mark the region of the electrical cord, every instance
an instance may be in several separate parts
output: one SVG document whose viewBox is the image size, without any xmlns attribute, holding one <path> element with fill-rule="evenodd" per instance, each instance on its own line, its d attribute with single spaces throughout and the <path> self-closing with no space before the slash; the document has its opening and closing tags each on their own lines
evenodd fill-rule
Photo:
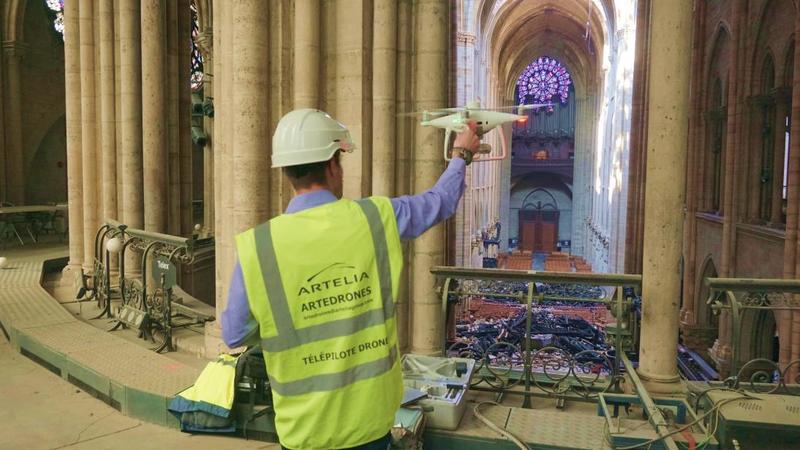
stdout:
<svg viewBox="0 0 800 450">
<path fill-rule="evenodd" d="M 710 433 L 702 445 L 705 446 L 716 431 L 716 427 L 719 422 L 719 410 L 725 405 L 732 402 L 744 399 L 753 400 L 760 400 L 760 398 L 743 393 L 741 396 L 722 400 L 709 410 L 695 420 L 671 432 L 648 441 L 630 446 L 618 447 L 614 447 L 612 443 L 611 445 L 609 433 L 606 433 L 607 439 L 614 450 L 632 450 L 641 448 L 652 445 L 654 443 L 659 442 L 667 438 L 677 434 L 699 423 L 712 414 L 717 414 L 714 433 Z"/>
<path fill-rule="evenodd" d="M 699 393 L 696 398 L 693 407 L 696 412 L 699 407 L 700 402 L 706 394 L 712 391 L 725 391 L 736 392 L 744 395 L 748 395 L 742 391 L 726 387 L 715 387 L 706 389 Z"/>
<path fill-rule="evenodd" d="M 488 427 L 494 431 L 504 436 L 515 444 L 520 450 L 531 450 L 529 446 L 510 432 L 500 427 L 492 422 L 482 414 L 481 414 L 479 410 L 481 406 L 488 405 L 500 406 L 498 403 L 490 401 L 479 402 L 474 408 L 473 412 L 476 418 L 477 418 Z"/>
</svg>

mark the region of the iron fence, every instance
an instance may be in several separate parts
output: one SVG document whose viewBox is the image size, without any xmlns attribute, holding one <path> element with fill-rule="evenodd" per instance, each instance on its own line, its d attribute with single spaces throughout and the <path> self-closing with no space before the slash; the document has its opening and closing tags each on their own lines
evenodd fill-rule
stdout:
<svg viewBox="0 0 800 450">
<path fill-rule="evenodd" d="M 445 331 L 443 349 L 447 355 L 473 358 L 477 361 L 471 384 L 475 388 L 496 392 L 499 398 L 508 393 L 520 393 L 524 396 L 523 407 L 530 407 L 534 387 L 557 398 L 559 407 L 563 406 L 567 398 L 595 398 L 600 392 L 619 391 L 622 380 L 620 354 L 635 349 L 638 337 L 639 317 L 637 310 L 637 300 L 641 285 L 641 275 L 541 272 L 489 269 L 468 269 L 449 267 L 435 267 L 430 270 L 438 278 L 444 316 L 446 317 L 448 304 L 469 297 L 495 298 L 502 297 L 517 301 L 523 307 L 524 321 L 522 335 L 513 336 L 510 332 L 501 331 L 489 346 L 483 346 L 462 340 L 448 345 Z M 554 303 L 565 305 L 602 305 L 610 311 L 616 323 L 607 325 L 602 331 L 608 349 L 585 348 L 550 345 L 535 348 L 531 334 L 542 324 L 535 323 L 535 309 Z M 559 289 L 571 295 L 558 295 L 549 288 L 555 284 L 566 286 L 596 286 L 605 288 L 600 297 L 581 295 L 581 289 Z M 524 286 L 524 290 L 515 292 L 492 292 L 480 284 L 489 281 L 515 283 Z"/>
<path fill-rule="evenodd" d="M 798 395 L 800 391 L 796 386 L 800 381 L 800 359 L 781 362 L 759 356 L 752 358 L 744 356 L 744 339 L 743 327 L 748 315 L 761 311 L 772 311 L 776 316 L 776 322 L 780 321 L 779 315 L 793 315 L 800 311 L 800 280 L 786 279 L 705 278 L 705 284 L 711 289 L 707 301 L 716 315 L 726 310 L 730 316 L 731 349 L 730 376 L 724 382 L 728 387 L 769 394 L 778 393 Z"/>
<path fill-rule="evenodd" d="M 213 239 L 185 238 L 131 228 L 124 224 L 110 220 L 101 226 L 95 236 L 93 272 L 84 276 L 83 299 L 95 300 L 101 312 L 94 319 L 105 317 L 115 319 L 115 323 L 110 332 L 126 326 L 133 326 L 139 329 L 139 337 L 151 340 L 155 345 L 152 349 L 158 352 L 165 350 L 174 350 L 172 343 L 172 328 L 205 322 L 213 318 L 175 302 L 172 286 L 164 274 L 155 280 L 148 280 L 149 272 L 158 257 L 174 270 L 174 265 L 193 263 L 196 251 L 213 245 Z M 126 256 L 131 252 L 136 252 L 138 256 L 134 259 L 139 267 L 141 279 L 126 272 Z M 119 239 L 119 252 L 112 252 L 106 247 L 110 239 Z M 112 274 L 112 262 L 118 260 L 118 273 Z M 114 298 L 120 301 L 117 309 L 111 309 Z M 179 316 L 188 319 L 181 322 L 174 320 Z"/>
</svg>

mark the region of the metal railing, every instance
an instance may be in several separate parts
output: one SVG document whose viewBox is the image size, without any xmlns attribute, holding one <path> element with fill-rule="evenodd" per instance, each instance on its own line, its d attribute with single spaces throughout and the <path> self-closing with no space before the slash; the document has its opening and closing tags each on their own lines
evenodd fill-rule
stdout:
<svg viewBox="0 0 800 450">
<path fill-rule="evenodd" d="M 798 374 L 800 370 L 800 358 L 782 364 L 765 357 L 743 358 L 742 340 L 743 336 L 743 326 L 748 315 L 760 311 L 771 311 L 776 314 L 776 322 L 779 322 L 778 313 L 791 314 L 800 310 L 800 280 L 784 279 L 705 278 L 705 283 L 710 289 L 708 303 L 716 314 L 726 311 L 730 314 L 731 324 L 731 368 L 730 373 L 735 374 L 724 381 L 730 388 L 745 389 L 761 393 L 784 393 L 797 395 Z"/>
<path fill-rule="evenodd" d="M 84 276 L 84 284 L 85 300 L 95 300 L 101 312 L 95 319 L 103 317 L 115 318 L 116 322 L 111 331 L 130 325 L 139 328 L 139 337 L 150 340 L 155 343 L 154 351 L 174 350 L 172 343 L 172 328 L 205 322 L 214 318 L 175 302 L 172 286 L 163 274 L 159 279 L 148 281 L 148 270 L 157 258 L 172 266 L 179 264 L 191 264 L 198 250 L 215 245 L 212 238 L 203 239 L 179 237 L 132 228 L 111 219 L 100 227 L 95 237 L 93 270 L 91 274 Z M 129 277 L 126 271 L 126 254 L 133 251 L 140 253 L 140 270 L 141 278 Z M 113 254 L 107 248 L 107 241 L 116 238 L 120 239 L 119 253 Z M 112 277 L 111 263 L 114 257 L 118 257 L 118 277 Z M 119 308 L 112 310 L 112 299 L 120 300 Z M 174 320 L 178 315 L 188 319 L 178 323 Z"/>
<path fill-rule="evenodd" d="M 507 393 L 520 393 L 524 396 L 523 407 L 530 408 L 534 387 L 558 399 L 557 406 L 562 408 L 567 398 L 594 398 L 601 392 L 619 390 L 622 379 L 620 355 L 635 348 L 638 334 L 639 319 L 634 301 L 641 286 L 641 275 L 542 272 L 488 269 L 468 269 L 449 267 L 435 267 L 430 270 L 438 278 L 444 317 L 450 301 L 467 297 L 502 297 L 514 299 L 522 305 L 525 317 L 524 332 L 519 343 L 500 337 L 484 348 L 459 341 L 448 347 L 445 335 L 443 347 L 448 355 L 470 357 L 477 360 L 471 386 L 480 390 L 489 390 L 498 393 L 498 400 Z M 602 304 L 610 311 L 617 323 L 607 325 L 603 331 L 606 343 L 611 344 L 607 352 L 590 349 L 573 352 L 551 345 L 535 349 L 532 341 L 533 311 L 552 302 L 577 305 Z M 552 295 L 547 288 L 555 284 L 599 286 L 607 288 L 600 297 Z M 514 282 L 524 284 L 526 290 L 517 292 L 492 292 L 481 288 L 479 283 L 488 281 Z"/>
</svg>

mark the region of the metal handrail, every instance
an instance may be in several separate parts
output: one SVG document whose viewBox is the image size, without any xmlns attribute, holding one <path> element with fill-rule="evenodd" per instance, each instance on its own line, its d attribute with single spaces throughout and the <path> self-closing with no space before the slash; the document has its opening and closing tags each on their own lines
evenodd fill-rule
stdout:
<svg viewBox="0 0 800 450">
<path fill-rule="evenodd" d="M 800 311 L 800 300 L 796 299 L 795 294 L 800 294 L 800 280 L 790 279 L 760 279 L 738 278 L 705 278 L 704 283 L 710 289 L 707 303 L 717 315 L 722 311 L 728 311 L 731 315 L 732 356 L 730 373 L 737 378 L 743 375 L 743 369 L 751 365 L 752 361 L 742 364 L 740 341 L 741 337 L 744 313 L 749 310 L 796 311 Z M 790 366 L 797 368 L 797 362 L 791 362 Z"/>
<path fill-rule="evenodd" d="M 526 305 L 524 349 L 512 348 L 523 354 L 524 377 L 525 386 L 523 407 L 531 407 L 531 387 L 534 382 L 538 388 L 544 387 L 532 377 L 532 365 L 534 357 L 561 351 L 563 356 L 563 350 L 553 347 L 549 347 L 535 351 L 531 348 L 532 318 L 533 305 L 551 301 L 556 301 L 576 303 L 600 303 L 605 305 L 617 320 L 616 326 L 606 328 L 606 333 L 615 351 L 609 362 L 611 372 L 610 383 L 602 390 L 617 389 L 621 378 L 619 357 L 626 349 L 633 346 L 638 330 L 638 317 L 632 313 L 633 301 L 625 295 L 624 288 L 632 288 L 636 293 L 641 289 L 641 275 L 549 272 L 491 269 L 476 269 L 438 266 L 431 269 L 431 273 L 442 281 L 438 289 L 441 296 L 443 317 L 446 317 L 448 300 L 451 295 L 466 296 L 488 294 L 482 292 L 453 286 L 453 280 L 480 280 L 525 282 L 527 291 L 504 294 L 489 291 L 488 296 L 512 298 Z M 613 295 L 597 298 L 582 298 L 548 295 L 538 290 L 537 283 L 562 284 L 579 284 L 597 286 L 614 287 Z M 574 367 L 580 363 L 571 355 L 568 375 L 572 373 L 581 389 L 580 395 L 591 396 L 595 380 L 586 381 L 580 378 Z M 489 366 L 489 354 L 492 349 L 506 351 L 514 344 L 498 342 L 485 351 L 486 368 L 494 377 L 498 373 Z M 565 377 L 551 380 L 556 386 L 552 393 L 559 396 L 559 404 L 563 404 L 566 391 L 563 386 Z M 488 383 L 502 393 L 516 384 L 518 381 L 502 382 L 498 385 Z M 446 352 L 446 329 L 441 339 Z M 609 360 L 608 355 L 603 355 L 604 359 Z M 510 374 L 510 368 L 503 374 Z"/>
<path fill-rule="evenodd" d="M 103 310 L 99 316 L 111 316 L 111 280 L 110 267 L 111 255 L 104 245 L 107 239 L 118 237 L 123 241 L 119 255 L 119 268 L 118 287 L 123 305 L 133 304 L 140 301 L 138 308 L 148 314 L 156 313 L 155 309 L 161 309 L 160 320 L 164 324 L 165 341 L 154 350 L 160 351 L 166 348 L 172 351 L 171 336 L 171 288 L 163 288 L 163 280 L 148 280 L 148 261 L 158 257 L 165 257 L 172 263 L 182 263 L 191 264 L 197 251 L 212 246 L 214 242 L 212 238 L 199 239 L 195 236 L 189 237 L 175 236 L 133 228 L 114 220 L 106 220 L 97 232 L 95 240 L 95 256 L 94 285 L 103 288 L 97 291 L 99 301 L 104 299 Z M 141 281 L 126 278 L 125 254 L 132 251 L 141 252 L 141 261 L 137 262 L 141 275 Z M 163 297 L 163 306 L 155 308 L 151 306 L 157 297 Z M 148 330 L 144 329 L 140 331 L 140 337 L 148 337 Z M 112 330 L 119 328 L 124 324 L 119 320 Z"/>
<path fill-rule="evenodd" d="M 713 290 L 722 291 L 774 292 L 791 293 L 800 293 L 800 280 L 790 279 L 760 279 L 738 278 L 705 278 L 705 285 Z"/>
<path fill-rule="evenodd" d="M 554 272 L 475 268 L 465 268 L 445 266 L 436 266 L 431 269 L 431 273 L 439 277 L 444 277 L 464 279 L 486 279 L 512 281 L 588 284 L 598 286 L 630 286 L 641 287 L 642 276 L 637 274 L 605 274 L 570 272 Z"/>
</svg>

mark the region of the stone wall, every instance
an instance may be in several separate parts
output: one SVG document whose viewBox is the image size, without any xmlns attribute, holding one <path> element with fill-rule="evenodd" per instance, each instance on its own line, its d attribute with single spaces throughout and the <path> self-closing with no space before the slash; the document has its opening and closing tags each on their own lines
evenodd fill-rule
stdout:
<svg viewBox="0 0 800 450">
<path fill-rule="evenodd" d="M 793 38 L 799 23 L 795 4 L 790 0 L 750 0 L 739 2 L 701 2 L 695 14 L 692 84 L 692 112 L 690 121 L 687 175 L 687 216 L 685 229 L 682 329 L 685 342 L 707 348 L 707 340 L 698 338 L 698 330 L 704 330 L 705 336 L 718 335 L 712 354 L 720 367 L 728 367 L 731 351 L 730 319 L 724 311 L 719 318 L 719 328 L 715 333 L 708 330 L 710 323 L 704 312 L 707 290 L 702 286 L 708 261 L 713 261 L 720 277 L 796 278 L 795 257 L 798 199 L 796 163 L 800 147 L 796 141 L 798 122 L 791 123 L 792 140 L 787 144 L 783 122 L 799 105 L 793 104 L 792 97 L 799 88 L 792 75 L 797 73 Z M 791 343 L 791 319 L 782 324 L 781 361 L 800 354 L 799 342 Z M 741 345 L 751 348 L 759 337 L 747 335 Z M 715 173 L 720 173 L 719 198 L 715 200 Z M 772 190 L 768 200 L 762 197 L 766 184 L 771 184 Z M 780 198 L 785 181 L 788 188 L 788 199 Z M 784 160 L 784 149 L 791 144 L 789 160 Z M 713 91 L 717 82 L 721 85 L 721 96 Z M 784 164 L 788 166 L 788 180 L 783 179 Z M 764 77 L 769 73 L 768 64 L 772 64 L 771 80 Z M 723 136 L 713 135 L 721 124 Z"/>
</svg>

